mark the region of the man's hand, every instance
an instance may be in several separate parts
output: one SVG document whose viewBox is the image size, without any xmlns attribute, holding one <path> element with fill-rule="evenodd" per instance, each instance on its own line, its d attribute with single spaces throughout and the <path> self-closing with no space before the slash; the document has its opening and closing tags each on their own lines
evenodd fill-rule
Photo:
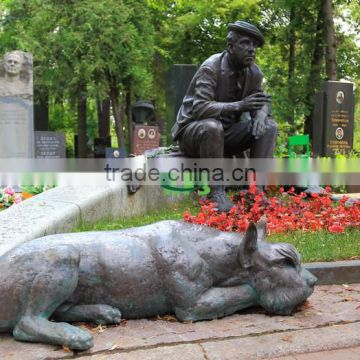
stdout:
<svg viewBox="0 0 360 360">
<path fill-rule="evenodd" d="M 255 93 L 251 95 L 246 97 L 237 103 L 239 107 L 239 111 L 243 112 L 246 111 L 251 111 L 260 110 L 265 104 L 269 103 L 269 98 L 264 93 L 260 92 L 259 93 Z"/>
<path fill-rule="evenodd" d="M 268 104 L 270 100 L 268 96 L 261 92 L 258 92 L 246 97 L 240 101 L 225 103 L 223 105 L 222 113 L 237 113 L 253 111 L 260 110 L 264 105 Z"/>
<path fill-rule="evenodd" d="M 258 139 L 264 135 L 267 129 L 267 125 L 268 107 L 267 105 L 263 105 L 265 106 L 260 110 L 256 111 L 255 114 L 252 115 L 252 119 L 249 123 L 249 127 L 248 129 L 256 139 Z"/>
<path fill-rule="evenodd" d="M 252 135 L 257 139 L 261 138 L 265 133 L 267 129 L 266 120 L 266 118 L 258 117 L 254 117 L 250 123 L 250 128 L 252 128 Z"/>
</svg>

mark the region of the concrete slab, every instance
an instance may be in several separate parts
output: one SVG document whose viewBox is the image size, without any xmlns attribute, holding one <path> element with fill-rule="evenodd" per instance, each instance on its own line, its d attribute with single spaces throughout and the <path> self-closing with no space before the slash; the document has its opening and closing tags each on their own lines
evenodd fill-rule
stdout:
<svg viewBox="0 0 360 360">
<path fill-rule="evenodd" d="M 308 302 L 303 305 L 300 311 L 291 316 L 268 316 L 260 309 L 251 309 L 222 319 L 185 324 L 174 321 L 174 317 L 165 317 L 161 319 L 145 319 L 124 321 L 121 326 L 102 328 L 91 327 L 95 345 L 91 350 L 77 354 L 77 357 L 87 357 L 98 359 L 107 358 L 111 355 L 111 359 L 148 359 L 148 355 L 155 359 L 193 359 L 184 354 L 196 354 L 197 359 L 253 359 L 271 358 L 296 354 L 356 346 L 360 346 L 360 283 L 347 286 L 334 285 L 328 286 L 318 286 Z M 73 358 L 73 353 L 54 346 L 16 342 L 10 335 L 1 334 L 0 339 L 0 359 L 17 359 L 28 360 L 44 358 L 59 359 Z"/>
<path fill-rule="evenodd" d="M 149 211 L 160 208 L 166 204 L 183 198 L 166 195 L 160 186 L 144 186 L 136 193 L 129 196 L 127 186 L 115 183 L 104 187 L 84 186 L 63 186 L 54 188 L 0 212 L 0 256 L 12 248 L 24 242 L 46 235 L 70 231 L 81 222 L 87 222 L 92 223 L 104 218 L 118 218 L 144 214 Z"/>
<path fill-rule="evenodd" d="M 80 211 L 80 217 L 79 221 L 89 222 L 93 222 L 110 215 L 110 208 L 106 200 L 110 197 L 112 190 L 109 186 L 99 187 L 94 188 L 93 186 L 68 186 L 64 187 L 58 187 L 37 195 L 38 200 L 53 201 L 62 204 L 72 204 L 77 206 Z M 119 187 L 117 191 L 123 191 L 125 187 Z"/>
<path fill-rule="evenodd" d="M 353 324 L 341 325 L 329 327 L 279 333 L 262 335 L 256 339 L 253 337 L 230 340 L 226 340 L 221 342 L 208 342 L 203 345 L 209 360 L 226 360 L 245 359 L 250 360 L 263 359 L 267 359 L 275 356 L 292 354 L 297 359 L 296 353 L 311 352 L 319 350 L 326 350 L 355 345 L 359 344 L 360 336 L 358 333 L 360 329 L 360 324 L 355 323 Z"/>
<path fill-rule="evenodd" d="M 47 234 L 62 232 L 67 232 L 74 228 L 80 219 L 80 209 L 76 204 L 60 202 L 36 197 L 33 197 L 0 213 L 0 256 L 15 246 L 19 244 Z"/>
<path fill-rule="evenodd" d="M 347 360 L 360 360 L 359 353 L 357 354 L 348 349 L 340 349 L 338 350 L 326 351 L 314 353 L 296 355 L 295 358 L 297 360 L 340 360 L 340 359 Z"/>
<path fill-rule="evenodd" d="M 95 360 L 158 360 L 162 359 L 171 360 L 178 360 L 182 359 L 191 360 L 207 360 L 201 346 L 197 344 L 190 345 L 165 346 L 153 349 L 147 349 L 143 350 L 133 351 L 129 353 L 113 353 L 115 354 L 108 353 L 90 356 L 90 359 Z"/>
</svg>

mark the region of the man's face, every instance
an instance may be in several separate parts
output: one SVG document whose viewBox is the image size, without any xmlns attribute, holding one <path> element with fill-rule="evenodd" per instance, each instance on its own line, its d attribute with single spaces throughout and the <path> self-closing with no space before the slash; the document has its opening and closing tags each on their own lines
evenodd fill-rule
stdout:
<svg viewBox="0 0 360 360">
<path fill-rule="evenodd" d="M 248 67 L 254 62 L 256 53 L 256 49 L 258 45 L 256 40 L 246 35 L 241 35 L 236 43 L 232 45 L 230 45 L 228 49 L 236 66 L 241 68 Z"/>
<path fill-rule="evenodd" d="M 19 74 L 21 70 L 22 62 L 20 56 L 15 54 L 9 54 L 5 59 L 5 65 L 4 63 L 5 71 L 10 75 L 17 75 Z"/>
</svg>

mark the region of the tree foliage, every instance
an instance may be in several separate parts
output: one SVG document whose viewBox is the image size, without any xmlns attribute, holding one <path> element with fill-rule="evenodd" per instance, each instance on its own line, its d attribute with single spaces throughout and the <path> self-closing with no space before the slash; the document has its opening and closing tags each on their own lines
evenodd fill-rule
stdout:
<svg viewBox="0 0 360 360">
<path fill-rule="evenodd" d="M 34 86 L 40 86 L 50 92 L 54 100 L 68 101 L 74 104 L 80 95 L 85 92 L 87 97 L 95 99 L 103 99 L 109 97 L 110 91 L 115 88 L 120 92 L 124 87 L 125 80 L 131 78 L 140 95 L 151 93 L 152 77 L 151 69 L 153 54 L 153 28 L 145 1 L 123 0 L 79 0 L 75 1 L 29 0 L 27 1 L 10 1 L 4 9 L 2 22 L 3 30 L 0 39 L 0 46 L 3 51 L 18 48 L 32 52 L 35 60 L 34 76 L 36 81 Z"/>
<path fill-rule="evenodd" d="M 34 54 L 34 82 L 36 90 L 50 101 L 50 124 L 55 130 L 60 128 L 73 133 L 80 130 L 75 127 L 81 119 L 76 120 L 76 104 L 84 100 L 87 111 L 82 125 L 90 136 L 96 135 L 96 103 L 112 100 L 118 139 L 123 146 L 125 142 L 126 114 L 130 114 L 129 103 L 139 97 L 154 100 L 160 119 L 165 112 L 164 80 L 168 67 L 175 63 L 200 63 L 213 53 L 221 52 L 225 47 L 226 28 L 228 23 L 240 19 L 254 23 L 263 31 L 266 39 L 265 46 L 258 51 L 257 60 L 264 74 L 266 90 L 272 95 L 274 118 L 292 131 L 302 131 L 305 122 L 309 121 L 312 109 L 314 92 L 318 89 L 321 79 L 326 79 L 327 44 L 324 35 L 324 21 L 322 9 L 325 0 L 254 0 L 27 0 L 2 0 L 0 4 L 0 53 L 17 48 Z M 336 69 L 338 77 L 358 82 L 360 61 L 360 3 L 352 0 L 333 0 L 331 5 L 334 14 L 335 26 Z"/>
</svg>

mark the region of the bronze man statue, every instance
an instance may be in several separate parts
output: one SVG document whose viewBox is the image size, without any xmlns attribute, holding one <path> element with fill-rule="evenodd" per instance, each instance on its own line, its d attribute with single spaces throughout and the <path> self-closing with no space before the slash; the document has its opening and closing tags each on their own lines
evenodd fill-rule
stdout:
<svg viewBox="0 0 360 360">
<path fill-rule="evenodd" d="M 189 157 L 212 158 L 220 158 L 224 156 L 239 155 L 245 150 L 250 149 L 250 158 L 265 158 L 272 157 L 276 145 L 277 125 L 270 115 L 269 98 L 262 90 L 262 74 L 255 62 L 256 49 L 264 44 L 264 37 L 257 27 L 244 21 L 237 21 L 228 25 L 227 48 L 224 52 L 212 55 L 201 65 L 191 82 L 178 113 L 176 122 L 172 130 L 173 139 L 179 141 L 181 150 Z M 211 186 L 209 199 L 216 203 L 219 211 L 229 211 L 233 205 L 226 198 L 224 186 Z"/>
</svg>

